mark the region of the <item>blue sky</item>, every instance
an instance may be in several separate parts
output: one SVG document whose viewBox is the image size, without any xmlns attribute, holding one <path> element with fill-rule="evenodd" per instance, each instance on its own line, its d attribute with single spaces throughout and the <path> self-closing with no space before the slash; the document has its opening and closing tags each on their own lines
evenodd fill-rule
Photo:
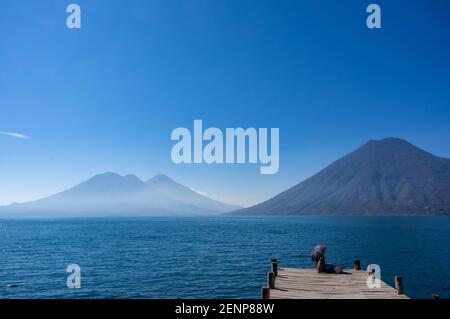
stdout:
<svg viewBox="0 0 450 319">
<path fill-rule="evenodd" d="M 122 174 L 133 173 L 145 180 L 161 172 L 216 199 L 244 205 L 257 203 L 305 179 L 333 161 L 369 140 L 392 136 L 400 137 L 439 156 L 450 157 L 450 4 L 447 0 L 385 1 L 251 1 L 247 0 L 139 1 L 47 1 L 1 0 L 0 8 L 0 131 L 20 133 L 29 138 L 0 134 L 0 204 L 36 199 L 69 187 L 95 174 L 112 171 Z M 259 175 L 259 165 L 174 165 L 170 158 L 170 131 L 181 126 L 192 128 L 194 119 L 202 119 L 204 127 L 280 127 L 280 169 L 277 175 Z M 382 8 L 382 30 L 369 30 L 366 26 L 366 5 L 377 2 Z M 82 30 L 66 29 L 66 6 L 70 3 L 80 4 L 82 11 Z"/>
</svg>

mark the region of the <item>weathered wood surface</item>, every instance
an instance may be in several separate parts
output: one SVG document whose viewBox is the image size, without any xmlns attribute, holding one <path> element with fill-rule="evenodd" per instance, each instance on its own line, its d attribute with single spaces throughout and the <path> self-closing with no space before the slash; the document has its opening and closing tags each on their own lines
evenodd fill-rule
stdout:
<svg viewBox="0 0 450 319">
<path fill-rule="evenodd" d="M 275 288 L 269 290 L 270 299 L 408 299 L 407 295 L 398 294 L 396 290 L 382 281 L 381 288 L 369 288 L 366 281 L 368 276 L 367 271 L 359 270 L 347 269 L 341 274 L 334 274 L 320 273 L 315 269 L 278 268 L 278 275 L 275 280 Z"/>
</svg>

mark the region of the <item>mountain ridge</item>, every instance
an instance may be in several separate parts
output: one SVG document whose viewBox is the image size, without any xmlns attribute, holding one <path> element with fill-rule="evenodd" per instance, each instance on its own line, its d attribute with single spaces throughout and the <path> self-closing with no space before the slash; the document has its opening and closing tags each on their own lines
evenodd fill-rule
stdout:
<svg viewBox="0 0 450 319">
<path fill-rule="evenodd" d="M 445 215 L 450 214 L 450 159 L 439 157 L 425 151 L 402 139 L 390 137 L 380 140 L 371 140 L 355 150 L 332 163 L 314 175 L 283 192 L 257 205 L 230 213 L 241 215 L 419 215 Z"/>
<path fill-rule="evenodd" d="M 74 217 L 81 216 L 85 217 L 120 216 L 161 216 L 174 215 L 178 216 L 187 215 L 216 215 L 235 210 L 240 206 L 223 203 L 204 196 L 177 182 L 166 175 L 159 174 L 145 182 L 132 174 L 122 176 L 112 172 L 98 174 L 72 187 L 50 196 L 26 203 L 16 203 L 6 206 L 0 206 L 0 217 Z"/>
</svg>

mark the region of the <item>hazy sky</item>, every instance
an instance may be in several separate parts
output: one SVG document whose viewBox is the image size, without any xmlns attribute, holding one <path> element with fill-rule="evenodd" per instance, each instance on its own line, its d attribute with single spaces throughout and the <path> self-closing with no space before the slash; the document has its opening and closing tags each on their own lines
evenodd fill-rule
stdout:
<svg viewBox="0 0 450 319">
<path fill-rule="evenodd" d="M 439 156 L 450 157 L 450 2 L 445 0 L 385 1 L 317 1 L 179 0 L 105 1 L 97 0 L 47 1 L 1 0 L 0 8 L 0 204 L 36 199 L 72 186 L 95 174 L 112 171 L 122 174 L 133 173 L 145 180 L 158 173 L 165 173 L 182 183 L 219 200 L 245 205 L 253 204 L 277 193 L 310 176 L 328 164 L 369 140 L 392 136 L 401 137 Z M 259 165 L 174 165 L 170 157 L 172 129 L 181 126 L 192 128 L 194 119 L 202 119 L 204 127 L 280 127 L 280 169 L 277 175 L 259 175 Z M 377 2 L 382 8 L 382 30 L 369 30 L 366 26 L 366 5 Z M 70 3 L 80 4 L 82 11 L 82 30 L 69 30 L 66 26 L 66 6 Z"/>
</svg>

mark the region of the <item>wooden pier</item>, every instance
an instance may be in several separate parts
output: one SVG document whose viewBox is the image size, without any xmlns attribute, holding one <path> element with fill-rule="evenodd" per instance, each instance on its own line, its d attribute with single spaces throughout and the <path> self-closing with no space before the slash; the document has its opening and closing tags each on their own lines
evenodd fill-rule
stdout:
<svg viewBox="0 0 450 319">
<path fill-rule="evenodd" d="M 359 261 L 355 261 L 355 269 L 346 269 L 340 274 L 318 272 L 316 268 L 307 269 L 285 268 L 279 268 L 277 260 L 272 260 L 272 271 L 268 273 L 268 285 L 261 288 L 262 299 L 410 299 L 403 292 L 403 282 L 400 276 L 395 277 L 396 288 L 391 287 L 382 281 L 380 288 L 369 288 L 367 284 L 367 279 L 369 275 L 365 270 L 361 270 Z"/>
</svg>

